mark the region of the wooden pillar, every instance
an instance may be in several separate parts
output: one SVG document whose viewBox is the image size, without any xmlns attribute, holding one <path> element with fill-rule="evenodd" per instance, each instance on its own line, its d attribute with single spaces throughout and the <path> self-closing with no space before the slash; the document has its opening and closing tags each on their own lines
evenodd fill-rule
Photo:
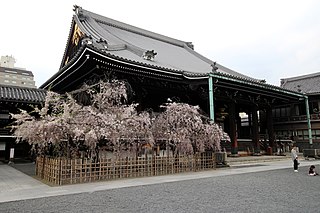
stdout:
<svg viewBox="0 0 320 213">
<path fill-rule="evenodd" d="M 250 130 L 249 135 L 252 135 L 252 114 L 249 112 L 247 112 L 248 116 L 249 132 Z"/>
<path fill-rule="evenodd" d="M 259 155 L 260 154 L 260 150 L 259 133 L 258 115 L 257 113 L 258 109 L 256 105 L 255 105 L 251 107 L 252 119 L 252 141 L 254 145 L 255 148 L 254 153 L 255 155 Z"/>
<path fill-rule="evenodd" d="M 231 141 L 231 155 L 234 156 L 238 156 L 238 150 L 237 133 L 237 127 L 235 107 L 235 103 L 233 102 L 232 101 L 229 105 L 229 128 L 230 132 L 229 134 Z"/>
<path fill-rule="evenodd" d="M 272 149 L 273 151 L 275 147 L 274 148 L 275 136 L 273 126 L 272 110 L 271 106 L 270 108 L 268 108 L 266 113 L 267 115 L 267 125 L 269 140 L 269 145 Z M 270 154 L 272 154 L 271 152 Z"/>
</svg>

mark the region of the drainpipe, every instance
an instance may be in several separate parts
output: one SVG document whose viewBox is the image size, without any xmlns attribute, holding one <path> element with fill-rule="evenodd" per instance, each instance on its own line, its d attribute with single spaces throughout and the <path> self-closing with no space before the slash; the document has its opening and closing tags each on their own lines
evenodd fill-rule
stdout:
<svg viewBox="0 0 320 213">
<path fill-rule="evenodd" d="M 215 121 L 214 118 L 215 120 L 214 115 L 214 107 L 213 92 L 213 79 L 212 75 L 209 74 L 209 100 L 210 115 L 210 119 L 213 123 Z"/>
<path fill-rule="evenodd" d="M 312 136 L 311 125 L 310 116 L 309 109 L 308 96 L 303 97 L 305 98 L 305 102 L 306 112 L 307 117 L 308 131 L 309 145 L 311 149 L 313 145 Z"/>
</svg>

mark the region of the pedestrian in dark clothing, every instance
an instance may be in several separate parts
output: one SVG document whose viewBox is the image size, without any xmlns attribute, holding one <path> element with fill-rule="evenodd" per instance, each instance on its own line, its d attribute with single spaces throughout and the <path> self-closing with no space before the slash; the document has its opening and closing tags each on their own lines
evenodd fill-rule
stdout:
<svg viewBox="0 0 320 213">
<path fill-rule="evenodd" d="M 298 172 L 298 164 L 299 166 L 297 151 L 297 147 L 294 145 L 291 151 L 291 154 L 294 165 L 294 172 Z"/>
<path fill-rule="evenodd" d="M 309 174 L 310 176 L 314 176 L 319 175 L 316 171 L 315 168 L 314 164 L 313 166 L 312 164 L 309 169 Z"/>
</svg>

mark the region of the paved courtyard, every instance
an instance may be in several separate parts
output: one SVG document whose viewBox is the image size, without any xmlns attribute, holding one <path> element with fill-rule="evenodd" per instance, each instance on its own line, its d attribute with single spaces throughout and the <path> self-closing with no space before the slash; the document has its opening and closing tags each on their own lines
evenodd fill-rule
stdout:
<svg viewBox="0 0 320 213">
<path fill-rule="evenodd" d="M 320 206 L 319 198 L 320 192 L 320 176 L 311 177 L 307 175 L 308 166 L 314 163 L 319 171 L 320 161 L 301 161 L 301 166 L 298 173 L 294 173 L 291 167 L 293 163 L 289 160 L 274 162 L 260 162 L 249 164 L 234 165 L 230 168 L 226 168 L 209 171 L 183 174 L 122 180 L 54 187 L 50 187 L 40 182 L 26 184 L 24 189 L 12 189 L 2 190 L 0 194 L 0 206 L 1 212 L 319 212 Z M 0 169 L 5 165 L 0 165 Z"/>
</svg>

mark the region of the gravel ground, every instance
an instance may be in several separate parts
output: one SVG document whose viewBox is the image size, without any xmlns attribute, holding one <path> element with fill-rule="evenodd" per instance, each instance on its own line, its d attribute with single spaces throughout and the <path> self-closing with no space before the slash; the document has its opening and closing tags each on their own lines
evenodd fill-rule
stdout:
<svg viewBox="0 0 320 213">
<path fill-rule="evenodd" d="M 195 213 L 218 212 L 320 212 L 320 176 L 311 177 L 307 175 L 308 167 L 300 167 L 298 173 L 294 173 L 291 169 L 285 169 L 235 175 L 192 180 L 151 185 L 133 187 L 69 195 L 19 201 L 4 203 L 0 203 L 0 212 L 91 212 L 109 212 L 113 213 L 132 212 L 144 212 L 148 213 L 157 212 L 175 212 L 179 213 L 191 212 Z"/>
</svg>

